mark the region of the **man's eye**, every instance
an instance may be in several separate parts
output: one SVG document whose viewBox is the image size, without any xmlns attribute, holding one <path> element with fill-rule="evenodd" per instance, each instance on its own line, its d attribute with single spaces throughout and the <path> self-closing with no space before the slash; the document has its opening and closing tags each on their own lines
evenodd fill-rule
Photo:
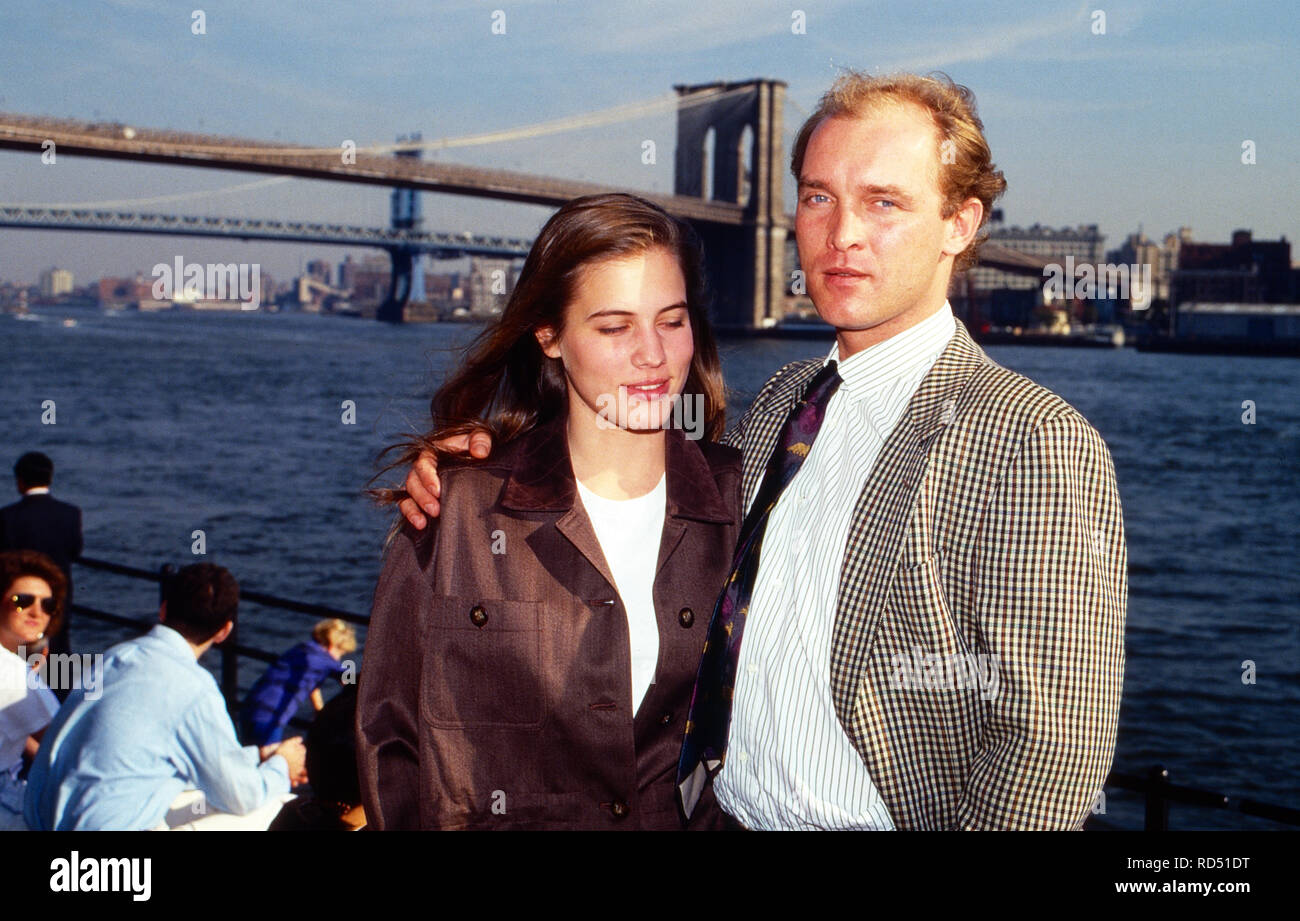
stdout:
<svg viewBox="0 0 1300 921">
<path fill-rule="evenodd" d="M 829 197 L 822 193 L 817 193 L 816 192 L 807 194 L 804 198 L 805 203 L 819 203 L 823 201 L 829 201 Z"/>
<path fill-rule="evenodd" d="M 887 210 L 892 209 L 897 207 L 897 203 L 891 200 L 881 200 L 876 203 Z"/>
</svg>

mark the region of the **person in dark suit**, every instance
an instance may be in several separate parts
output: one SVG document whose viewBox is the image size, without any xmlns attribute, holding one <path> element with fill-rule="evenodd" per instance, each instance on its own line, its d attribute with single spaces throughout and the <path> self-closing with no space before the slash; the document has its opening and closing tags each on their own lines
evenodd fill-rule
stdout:
<svg viewBox="0 0 1300 921">
<path fill-rule="evenodd" d="M 22 500 L 0 509 L 0 550 L 33 550 L 45 554 L 62 570 L 68 581 L 62 627 L 49 638 L 49 653 L 70 653 L 70 634 L 67 613 L 71 608 L 73 593 L 70 564 L 81 555 L 83 548 L 82 520 L 81 511 L 77 506 L 55 499 L 50 493 L 54 464 L 48 456 L 40 452 L 28 452 L 20 457 L 14 467 L 16 485 Z"/>
<path fill-rule="evenodd" d="M 374 598 L 359 689 L 358 758 L 368 828 L 681 830 L 673 778 L 710 608 L 729 567 L 739 522 L 740 454 L 711 441 L 721 435 L 725 408 L 717 352 L 707 322 L 698 250 L 689 229 L 649 202 L 626 195 L 600 195 L 570 201 L 541 230 L 500 320 L 489 328 L 433 400 L 434 431 L 409 449 L 405 464 L 426 444 L 485 421 L 495 431 L 497 448 L 485 461 L 454 464 L 444 474 L 454 484 L 437 525 L 421 532 L 406 526 L 391 541 Z M 719 828 L 724 819 L 709 795 L 691 821 L 691 829 Z"/>
</svg>

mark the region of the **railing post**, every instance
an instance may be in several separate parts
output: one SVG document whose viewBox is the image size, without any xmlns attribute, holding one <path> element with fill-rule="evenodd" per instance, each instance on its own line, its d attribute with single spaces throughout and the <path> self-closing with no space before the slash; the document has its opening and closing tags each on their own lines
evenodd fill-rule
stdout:
<svg viewBox="0 0 1300 921">
<path fill-rule="evenodd" d="M 1169 802 L 1164 793 L 1164 789 L 1169 779 L 1169 772 L 1162 765 L 1156 765 L 1147 773 L 1148 784 L 1145 801 L 1145 831 L 1168 831 L 1169 811 Z"/>
<path fill-rule="evenodd" d="M 238 696 L 238 669 L 239 655 L 237 650 L 238 638 L 238 615 L 236 614 L 231 632 L 221 645 L 221 690 L 226 702 L 227 709 L 237 724 Z"/>
<path fill-rule="evenodd" d="M 159 584 L 159 605 L 165 600 L 167 584 L 170 579 L 177 571 L 176 567 L 172 564 L 168 563 L 162 565 L 159 571 L 160 575 Z"/>
</svg>

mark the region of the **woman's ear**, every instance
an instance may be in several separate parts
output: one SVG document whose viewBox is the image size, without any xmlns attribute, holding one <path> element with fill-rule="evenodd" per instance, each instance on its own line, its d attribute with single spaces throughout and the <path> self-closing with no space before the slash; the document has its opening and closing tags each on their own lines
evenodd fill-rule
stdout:
<svg viewBox="0 0 1300 921">
<path fill-rule="evenodd" d="M 533 331 L 543 352 L 546 356 L 555 359 L 560 358 L 559 341 L 553 326 L 541 326 Z"/>
</svg>

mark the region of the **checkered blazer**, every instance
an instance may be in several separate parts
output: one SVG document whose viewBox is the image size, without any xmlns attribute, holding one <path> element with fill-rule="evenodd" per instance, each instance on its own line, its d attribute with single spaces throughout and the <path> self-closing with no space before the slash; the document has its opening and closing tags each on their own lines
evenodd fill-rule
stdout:
<svg viewBox="0 0 1300 921">
<path fill-rule="evenodd" d="M 1073 829 L 1084 823 L 1113 758 L 1123 678 L 1127 566 L 1122 516 L 1112 461 L 1101 437 L 1078 412 L 1054 394 L 989 359 L 958 321 L 956 333 L 926 376 L 884 446 L 856 504 L 842 568 L 829 674 L 837 715 L 900 829 Z M 744 451 L 744 501 L 747 508 L 787 415 L 823 359 L 787 364 L 768 381 L 727 441 Z M 983 692 L 969 681 L 934 679 L 936 663 L 972 660 L 997 667 L 997 684 Z"/>
</svg>

